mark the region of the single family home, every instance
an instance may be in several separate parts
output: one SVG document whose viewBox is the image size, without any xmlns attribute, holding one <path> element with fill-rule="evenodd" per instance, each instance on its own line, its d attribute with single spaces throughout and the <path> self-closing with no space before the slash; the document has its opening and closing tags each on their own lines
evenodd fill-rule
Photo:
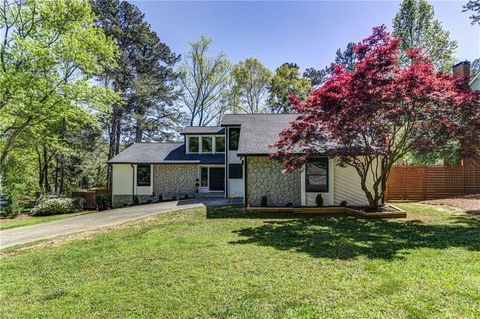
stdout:
<svg viewBox="0 0 480 319">
<path fill-rule="evenodd" d="M 161 195 L 162 199 L 181 198 L 185 196 L 200 196 L 241 197 L 246 205 L 258 206 L 265 195 L 269 206 L 315 206 L 317 194 L 321 194 L 325 205 L 338 205 L 346 203 L 351 206 L 364 206 L 369 204 L 360 186 L 360 179 L 354 168 L 336 166 L 336 158 L 318 157 L 312 158 L 304 168 L 287 174 L 282 173 L 282 163 L 268 157 L 272 150 L 269 146 L 277 140 L 281 131 L 289 126 L 290 122 L 296 119 L 297 115 L 293 114 L 227 114 L 223 118 L 219 126 L 187 127 L 182 131 L 183 143 L 136 143 L 127 148 L 109 161 L 113 171 L 112 192 L 113 207 L 119 207 L 132 203 L 134 196 L 141 202 L 153 200 Z"/>
</svg>

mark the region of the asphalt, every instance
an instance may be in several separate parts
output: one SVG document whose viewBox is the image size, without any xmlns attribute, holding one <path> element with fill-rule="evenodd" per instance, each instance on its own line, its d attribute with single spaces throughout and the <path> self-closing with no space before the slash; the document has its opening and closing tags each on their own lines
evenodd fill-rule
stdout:
<svg viewBox="0 0 480 319">
<path fill-rule="evenodd" d="M 50 239 L 58 236 L 71 234 L 117 225 L 137 219 L 173 211 L 191 208 L 202 207 L 206 205 L 221 205 L 227 204 L 225 199 L 211 201 L 209 204 L 204 201 L 175 201 L 121 208 L 81 215 L 75 217 L 44 223 L 34 225 L 15 228 L 0 231 L 0 249 L 45 239 Z"/>
</svg>

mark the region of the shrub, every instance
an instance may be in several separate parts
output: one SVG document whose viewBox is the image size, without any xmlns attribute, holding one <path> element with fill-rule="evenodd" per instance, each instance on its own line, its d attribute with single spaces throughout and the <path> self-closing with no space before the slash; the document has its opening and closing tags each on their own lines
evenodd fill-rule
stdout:
<svg viewBox="0 0 480 319">
<path fill-rule="evenodd" d="M 45 216 L 61 214 L 69 214 L 74 213 L 80 211 L 78 208 L 78 203 L 76 203 L 75 199 L 65 197 L 53 196 L 42 196 L 37 200 L 37 204 L 35 206 L 31 211 L 33 216 Z"/>
<path fill-rule="evenodd" d="M 315 201 L 316 202 L 316 206 L 318 207 L 322 207 L 324 204 L 323 198 L 321 194 L 317 194 Z"/>
<path fill-rule="evenodd" d="M 184 196 L 184 199 L 188 199 L 189 197 L 188 193 L 187 195 L 186 193 Z"/>
<path fill-rule="evenodd" d="M 345 207 L 347 206 L 347 201 L 345 200 L 341 202 L 340 205 L 340 206 Z"/>
<path fill-rule="evenodd" d="M 137 195 L 135 195 L 133 199 L 133 205 L 139 205 L 139 199 Z"/>
<path fill-rule="evenodd" d="M 86 200 L 84 198 L 80 197 L 77 197 L 73 199 L 73 203 L 78 211 L 83 211 L 85 208 Z"/>
<path fill-rule="evenodd" d="M 163 201 L 163 197 L 162 194 L 159 194 L 158 197 L 158 201 L 161 202 Z"/>
<path fill-rule="evenodd" d="M 17 202 L 13 202 L 7 197 L 0 197 L 0 217 L 7 217 L 14 218 L 19 215 L 20 211 L 20 207 Z"/>
<path fill-rule="evenodd" d="M 96 206 L 98 211 L 103 211 L 107 209 L 107 199 L 105 195 L 97 194 L 96 193 L 95 198 Z"/>
<path fill-rule="evenodd" d="M 262 196 L 261 199 L 261 206 L 263 207 L 267 207 L 268 205 L 268 201 L 267 196 Z"/>
</svg>

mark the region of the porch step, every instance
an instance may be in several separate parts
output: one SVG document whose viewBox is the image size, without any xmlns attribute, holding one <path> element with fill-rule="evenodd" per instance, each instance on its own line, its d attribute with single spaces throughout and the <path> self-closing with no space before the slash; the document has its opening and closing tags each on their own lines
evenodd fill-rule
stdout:
<svg viewBox="0 0 480 319">
<path fill-rule="evenodd" d="M 222 193 L 199 193 L 194 197 L 202 199 L 203 198 L 223 198 L 226 196 Z"/>
</svg>

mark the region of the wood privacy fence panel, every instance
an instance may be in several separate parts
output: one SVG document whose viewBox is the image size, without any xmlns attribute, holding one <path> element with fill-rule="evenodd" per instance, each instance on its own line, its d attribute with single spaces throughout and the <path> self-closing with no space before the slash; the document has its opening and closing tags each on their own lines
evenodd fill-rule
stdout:
<svg viewBox="0 0 480 319">
<path fill-rule="evenodd" d="M 85 209 L 88 210 L 94 210 L 96 209 L 96 205 L 95 196 L 98 195 L 107 195 L 111 194 L 111 190 L 105 189 L 97 189 L 93 190 L 84 190 L 77 192 L 72 193 L 72 197 L 81 197 L 85 199 Z"/>
<path fill-rule="evenodd" d="M 386 200 L 410 200 L 414 201 L 421 200 L 436 199 L 463 195 L 480 193 L 480 166 L 474 165 L 466 166 L 398 166 L 392 167 L 387 184 L 387 188 L 385 196 Z"/>
</svg>

